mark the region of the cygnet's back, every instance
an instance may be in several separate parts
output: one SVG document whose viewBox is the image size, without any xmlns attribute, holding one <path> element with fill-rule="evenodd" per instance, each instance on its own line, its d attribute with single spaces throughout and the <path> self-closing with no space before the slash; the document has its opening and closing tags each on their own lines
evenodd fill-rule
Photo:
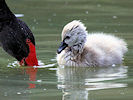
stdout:
<svg viewBox="0 0 133 100">
<path fill-rule="evenodd" d="M 85 44 L 85 48 L 89 49 L 95 56 L 94 58 L 96 59 L 97 63 L 96 65 L 101 66 L 107 66 L 115 64 L 121 64 L 122 62 L 123 56 L 124 54 L 127 50 L 127 45 L 123 40 L 116 37 L 112 35 L 108 35 L 103 33 L 91 33 L 89 34 L 88 34 L 86 43 Z M 88 51 L 87 53 L 89 53 Z M 87 60 L 87 57 L 86 58 Z"/>
</svg>

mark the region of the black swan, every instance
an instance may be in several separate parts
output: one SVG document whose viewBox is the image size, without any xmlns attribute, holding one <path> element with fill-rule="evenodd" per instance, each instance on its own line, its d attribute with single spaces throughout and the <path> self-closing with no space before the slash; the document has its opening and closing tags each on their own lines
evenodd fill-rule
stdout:
<svg viewBox="0 0 133 100">
<path fill-rule="evenodd" d="M 38 61 L 36 55 L 35 44 L 35 40 L 33 35 L 31 31 L 25 23 L 21 20 L 16 17 L 10 10 L 5 1 L 6 0 L 0 0 L 0 46 L 9 54 L 14 57 L 19 61 L 20 65 L 32 66 L 36 65 L 36 66 L 38 65 Z"/>
</svg>

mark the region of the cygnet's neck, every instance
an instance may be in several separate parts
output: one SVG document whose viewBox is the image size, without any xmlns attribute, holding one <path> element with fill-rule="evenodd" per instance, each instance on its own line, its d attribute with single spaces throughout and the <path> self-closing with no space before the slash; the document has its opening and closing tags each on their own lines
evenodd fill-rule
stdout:
<svg viewBox="0 0 133 100">
<path fill-rule="evenodd" d="M 72 60 L 76 60 L 74 61 L 79 60 L 80 60 L 83 52 L 84 46 L 78 46 L 80 45 L 77 46 L 73 47 L 75 46 L 66 48 L 65 53 L 66 51 L 66 56 L 67 56 L 71 57 L 68 59 Z"/>
</svg>

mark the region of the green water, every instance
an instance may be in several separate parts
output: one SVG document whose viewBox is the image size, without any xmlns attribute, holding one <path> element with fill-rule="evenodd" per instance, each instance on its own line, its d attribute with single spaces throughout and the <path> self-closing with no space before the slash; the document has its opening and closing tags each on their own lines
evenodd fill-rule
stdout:
<svg viewBox="0 0 133 100">
<path fill-rule="evenodd" d="M 133 0 L 7 0 L 7 2 L 12 11 L 17 14 L 25 14 L 21 19 L 25 21 L 33 32 L 36 39 L 36 46 L 38 58 L 40 60 L 47 65 L 52 64 L 56 64 L 53 66 L 44 68 L 40 68 L 36 73 L 32 68 L 30 72 L 26 71 L 27 68 L 18 67 L 12 68 L 6 66 L 10 63 L 12 63 L 16 60 L 10 56 L 6 53 L 0 47 L 0 100 L 132 100 L 133 96 L 133 61 L 132 63 L 133 55 Z M 60 42 L 60 36 L 63 26 L 74 19 L 81 20 L 87 27 L 88 32 L 101 32 L 110 33 L 125 39 L 128 44 L 128 52 L 125 56 L 125 59 L 123 65 L 114 67 L 106 68 L 59 68 L 55 60 L 56 55 L 56 51 Z M 29 76 L 33 77 L 37 81 L 33 80 L 33 81 L 29 79 Z"/>
</svg>

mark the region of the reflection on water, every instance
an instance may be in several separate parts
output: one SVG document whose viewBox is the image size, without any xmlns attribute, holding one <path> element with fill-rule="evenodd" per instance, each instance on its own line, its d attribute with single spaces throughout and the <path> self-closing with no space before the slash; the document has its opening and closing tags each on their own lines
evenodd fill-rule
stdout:
<svg viewBox="0 0 133 100">
<path fill-rule="evenodd" d="M 64 94 L 62 100 L 88 100 L 89 91 L 88 93 L 88 91 L 92 90 L 107 89 L 112 88 L 116 88 L 127 87 L 127 85 L 126 83 L 118 82 L 116 81 L 123 78 L 127 78 L 127 67 L 125 66 L 116 66 L 116 67 L 92 68 L 74 68 L 68 67 L 62 68 L 64 67 L 59 67 L 57 71 L 58 80 L 59 84 L 57 86 L 60 90 L 61 88 Z"/>
<path fill-rule="evenodd" d="M 28 81 L 29 87 L 27 88 L 36 88 L 36 84 L 34 83 L 38 82 L 36 83 L 40 82 L 40 80 L 36 80 L 37 72 L 38 68 L 49 68 L 49 70 L 54 70 L 54 68 L 50 68 L 56 65 L 56 63 L 46 65 L 40 60 L 38 60 L 38 65 L 40 66 L 20 66 L 18 61 L 14 61 L 14 62 L 8 64 L 7 67 L 14 68 L 21 68 L 22 74 L 24 74 L 28 75 L 29 79 L 29 83 Z"/>
<path fill-rule="evenodd" d="M 15 68 L 16 67 L 21 67 L 22 69 L 21 68 L 22 74 L 24 74 L 28 75 L 29 79 L 29 84 L 28 82 L 29 86 L 28 88 L 35 88 L 36 87 L 34 83 L 32 82 L 36 81 L 37 68 L 32 67 L 34 66 L 29 66 L 22 68 L 24 67 L 20 66 L 18 61 L 14 61 L 13 63 L 9 63 L 7 67 Z M 40 60 L 39 62 L 39 65 L 43 64 Z"/>
<path fill-rule="evenodd" d="M 29 75 L 29 81 L 32 83 L 29 83 L 29 87 L 27 88 L 35 88 L 36 87 L 34 83 L 31 82 L 37 81 L 36 80 L 37 68 L 35 68 L 31 66 L 30 66 L 26 68 L 26 74 Z"/>
<path fill-rule="evenodd" d="M 17 68 L 21 67 L 22 69 L 21 68 L 22 74 L 24 74 L 28 75 L 29 79 L 29 84 L 28 82 L 29 86 L 28 88 L 35 88 L 36 86 L 37 85 L 33 83 L 36 81 L 37 69 L 37 67 L 33 66 L 27 66 L 23 68 L 23 66 L 20 66 L 18 61 L 14 61 L 13 63 L 10 63 L 6 66 L 8 67 L 15 68 L 19 67 Z M 38 63 L 41 67 L 42 66 L 45 64 L 40 60 L 39 59 Z"/>
</svg>

